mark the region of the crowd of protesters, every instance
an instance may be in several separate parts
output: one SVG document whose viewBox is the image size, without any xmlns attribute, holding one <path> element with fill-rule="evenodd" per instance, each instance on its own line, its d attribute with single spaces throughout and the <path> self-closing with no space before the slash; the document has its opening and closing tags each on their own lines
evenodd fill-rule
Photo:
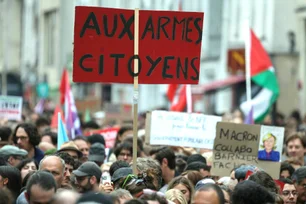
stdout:
<svg viewBox="0 0 306 204">
<path fill-rule="evenodd" d="M 305 164 L 306 140 L 306 121 L 301 118 L 298 111 L 294 111 L 287 119 L 281 113 L 276 115 L 276 125 L 285 127 L 285 136 L 279 180 L 275 180 L 263 170 L 253 165 L 241 165 L 232 170 L 230 175 L 226 177 L 219 177 L 210 173 L 212 161 L 212 150 L 167 146 L 150 146 L 144 142 L 145 132 L 142 125 L 138 133 L 138 155 L 136 163 L 137 173 L 132 171 L 133 137 L 132 126 L 124 125 L 119 128 L 114 147 L 106 151 L 103 135 L 95 134 L 88 136 L 78 135 L 72 140 L 63 144 L 57 150 L 57 130 L 50 127 L 50 118 L 44 115 L 40 116 L 34 113 L 23 117 L 23 121 L 16 122 L 8 121 L 1 121 L 0 132 L 0 203 L 35 204 L 42 204 L 47 203 L 56 204 L 95 203 L 141 204 L 146 203 L 207 204 L 283 204 L 306 204 L 306 168 Z M 229 114 L 223 114 L 223 120 L 242 124 L 244 119 L 240 111 L 236 110 Z M 103 128 L 93 121 L 82 124 L 83 132 L 93 129 Z M 271 117 L 267 116 L 263 124 L 272 125 Z M 253 173 L 247 177 L 248 172 Z"/>
</svg>

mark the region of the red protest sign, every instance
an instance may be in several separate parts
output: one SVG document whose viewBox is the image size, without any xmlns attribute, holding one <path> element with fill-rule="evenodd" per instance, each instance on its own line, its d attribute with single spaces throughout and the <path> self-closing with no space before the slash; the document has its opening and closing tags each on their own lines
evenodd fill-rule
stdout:
<svg viewBox="0 0 306 204">
<path fill-rule="evenodd" d="M 111 128 L 106 128 L 98 130 L 92 131 L 94 132 L 91 132 L 87 135 L 85 136 L 88 136 L 94 134 L 99 134 L 103 135 L 105 142 L 105 144 L 106 148 L 110 148 L 114 147 L 115 142 L 117 134 L 119 130 L 119 128 L 113 127 L 109 127 Z"/>
<path fill-rule="evenodd" d="M 95 7 L 89 7 L 77 6 L 75 14 L 74 45 L 73 82 L 104 82 L 127 83 L 133 83 L 133 77 L 138 75 L 140 84 L 197 84 L 199 79 L 200 69 L 200 55 L 204 14 L 197 12 L 150 11 L 139 11 L 139 55 L 134 55 L 134 10 L 129 10 Z M 134 73 L 134 58 L 138 58 L 139 65 L 139 69 L 138 73 Z"/>
</svg>

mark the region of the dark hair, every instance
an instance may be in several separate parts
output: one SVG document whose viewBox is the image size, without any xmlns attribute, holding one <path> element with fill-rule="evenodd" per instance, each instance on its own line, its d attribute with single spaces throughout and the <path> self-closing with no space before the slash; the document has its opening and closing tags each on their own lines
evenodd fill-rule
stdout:
<svg viewBox="0 0 306 204">
<path fill-rule="evenodd" d="M 301 183 L 306 177 L 306 166 L 303 166 L 299 168 L 293 173 L 292 178 L 292 180 L 295 182 L 297 182 L 297 184 L 301 184 Z"/>
<path fill-rule="evenodd" d="M 193 154 L 189 156 L 187 160 L 187 164 L 189 165 L 191 163 L 196 162 L 200 162 L 206 164 L 207 164 L 206 158 L 204 157 L 200 154 Z"/>
<path fill-rule="evenodd" d="M 31 195 L 31 189 L 33 185 L 37 185 L 41 188 L 46 191 L 50 191 L 50 190 L 54 189 L 54 193 L 55 191 L 56 193 L 57 185 L 54 178 L 51 173 L 43 171 L 36 171 L 30 178 L 26 186 L 26 189 L 29 199 Z"/>
<path fill-rule="evenodd" d="M 276 194 L 278 193 L 278 189 L 272 177 L 267 173 L 263 171 L 257 171 L 257 172 L 252 174 L 249 178 L 249 180 L 251 180 L 259 184 L 264 187 L 270 192 L 272 192 Z"/>
<path fill-rule="evenodd" d="M 131 152 L 132 155 L 133 151 L 133 147 L 131 143 L 129 142 L 124 142 L 118 146 L 114 151 L 115 156 L 116 154 L 117 159 L 119 155 L 122 150 L 127 150 Z M 139 151 L 137 154 L 139 155 Z"/>
<path fill-rule="evenodd" d="M 289 172 L 290 178 L 292 176 L 295 170 L 290 164 L 286 162 L 282 162 L 281 165 L 280 170 L 280 174 L 284 171 L 288 170 L 287 171 Z"/>
<path fill-rule="evenodd" d="M 28 135 L 30 144 L 32 144 L 34 148 L 36 146 L 40 143 L 41 138 L 36 127 L 33 125 L 29 123 L 22 123 L 18 125 L 17 125 L 14 131 L 13 136 L 13 140 L 16 145 L 17 143 L 17 139 L 16 135 L 18 128 L 23 128 L 27 134 Z"/>
<path fill-rule="evenodd" d="M 176 156 L 176 172 L 179 174 L 183 173 L 185 170 L 187 165 L 186 161 L 182 158 L 177 158 Z"/>
<path fill-rule="evenodd" d="M 16 167 L 20 172 L 24 166 L 29 163 L 34 162 L 35 165 L 38 170 L 38 163 L 32 158 L 25 158 L 27 159 L 23 159 Z"/>
<path fill-rule="evenodd" d="M 45 125 L 50 126 L 50 120 L 45 117 L 39 117 L 36 121 L 35 123 L 36 127 L 44 126 Z"/>
<path fill-rule="evenodd" d="M 218 185 L 209 183 L 204 185 L 199 189 L 198 188 L 197 192 L 205 191 L 209 191 L 214 190 L 212 191 L 216 192 L 217 195 L 219 200 L 219 204 L 224 204 L 225 200 L 224 195 L 221 188 Z"/>
<path fill-rule="evenodd" d="M 10 127 L 4 126 L 5 127 L 0 127 L 0 133 L 2 142 L 3 141 L 8 141 L 12 133 L 12 131 Z"/>
<path fill-rule="evenodd" d="M 75 170 L 75 161 L 73 157 L 71 156 L 66 152 L 58 152 L 54 154 L 64 160 L 65 164 L 71 165 Z"/>
<path fill-rule="evenodd" d="M 232 195 L 231 200 L 233 204 L 245 204 L 243 203 L 252 204 L 261 204 L 274 203 L 275 199 L 273 195 L 267 191 L 264 187 L 250 180 L 246 180 L 237 184 L 234 190 Z"/>
<path fill-rule="evenodd" d="M 281 178 L 278 180 L 284 183 L 284 184 L 288 184 L 293 185 L 294 183 L 291 179 L 285 178 Z"/>
<path fill-rule="evenodd" d="M 34 171 L 30 171 L 24 178 L 22 181 L 22 187 L 20 191 L 21 192 L 23 192 L 26 188 L 27 183 L 28 181 L 34 173 L 37 173 Z"/>
<path fill-rule="evenodd" d="M 7 160 L 8 159 L 4 158 L 4 156 L 1 156 L 0 159 L 0 166 L 5 166 L 9 164 L 7 164 Z"/>
<path fill-rule="evenodd" d="M 114 162 L 110 167 L 109 172 L 111 176 L 113 175 L 116 170 L 121 168 L 124 167 L 129 167 L 129 164 L 127 162 L 118 160 L 119 161 Z"/>
<path fill-rule="evenodd" d="M 8 182 L 6 186 L 13 194 L 15 198 L 16 197 L 19 195 L 21 187 L 21 176 L 20 172 L 16 167 L 8 166 L 0 166 L 0 175 L 4 178 L 8 178 Z"/>
<path fill-rule="evenodd" d="M 99 134 L 93 134 L 87 137 L 88 142 L 91 144 L 91 145 L 95 143 L 100 143 L 104 145 L 105 147 L 105 140 L 103 135 Z"/>
<path fill-rule="evenodd" d="M 10 204 L 14 203 L 13 201 L 15 200 L 13 196 L 11 191 L 10 190 L 6 188 L 2 188 L 1 190 L 0 188 L 0 204 Z"/>
<path fill-rule="evenodd" d="M 174 170 L 176 166 L 175 155 L 174 151 L 169 147 L 165 146 L 166 147 L 161 147 L 157 149 L 153 149 L 150 151 L 150 155 L 155 155 L 155 158 L 161 165 L 164 158 L 167 159 L 168 163 L 168 167 L 172 170 Z"/>
<path fill-rule="evenodd" d="M 154 185 L 153 183 L 154 175 L 152 173 L 146 173 L 139 176 L 138 177 L 130 175 L 126 176 L 123 180 L 120 181 L 120 187 L 129 191 L 133 197 L 139 197 L 139 195 L 138 194 L 143 192 L 144 188 L 145 189 L 157 190 Z M 149 170 L 148 171 L 153 171 L 151 170 L 153 169 Z M 143 175 L 145 176 L 142 176 Z"/>
<path fill-rule="evenodd" d="M 182 173 L 181 176 L 183 176 L 187 175 L 187 178 L 191 181 L 194 186 L 201 180 L 205 178 L 204 177 L 199 171 L 186 171 Z"/>
<path fill-rule="evenodd" d="M 167 191 L 168 190 L 172 189 L 176 186 L 180 184 L 184 185 L 189 191 L 190 193 L 190 202 L 192 199 L 193 194 L 194 196 L 194 186 L 191 181 L 183 176 L 178 176 L 180 177 L 176 177 L 173 179 L 171 181 L 168 185 Z"/>
<path fill-rule="evenodd" d="M 115 147 L 122 141 L 119 141 L 119 137 L 122 136 L 123 133 L 127 131 L 133 130 L 133 127 L 131 126 L 123 126 L 118 130 L 117 134 L 114 147 Z"/>
<path fill-rule="evenodd" d="M 87 128 L 95 129 L 99 129 L 101 127 L 94 121 L 90 121 L 85 123 L 84 123 L 83 127 L 84 129 Z"/>
<path fill-rule="evenodd" d="M 295 132 L 288 136 L 285 142 L 286 146 L 288 146 L 288 143 L 293 140 L 298 139 L 299 139 L 304 149 L 306 146 L 306 137 L 304 133 L 300 132 Z"/>
<path fill-rule="evenodd" d="M 140 151 L 143 151 L 144 149 L 143 145 L 143 141 L 139 138 L 137 138 L 137 146 Z M 133 144 L 133 137 L 129 137 L 127 138 L 122 142 L 131 142 L 129 143 Z"/>
<path fill-rule="evenodd" d="M 202 169 L 206 171 L 209 171 L 210 173 L 210 167 L 205 164 L 206 163 L 200 162 L 191 162 L 193 163 L 189 163 L 186 168 L 185 171 L 191 170 L 194 171 L 200 171 Z"/>
<path fill-rule="evenodd" d="M 154 194 L 145 194 L 142 196 L 141 197 L 142 200 L 149 201 L 158 201 L 159 203 L 160 204 L 167 204 L 168 202 L 166 198 L 158 195 L 157 193 L 152 193 Z"/>
<path fill-rule="evenodd" d="M 125 204 L 146 204 L 148 203 L 144 200 L 136 199 L 132 199 L 127 201 L 126 200 Z"/>
<path fill-rule="evenodd" d="M 47 136 L 49 136 L 51 139 L 51 141 L 53 145 L 57 145 L 57 133 L 53 132 L 48 130 L 49 131 L 45 131 L 42 135 L 42 137 Z"/>
<path fill-rule="evenodd" d="M 292 112 L 290 115 L 290 117 L 291 117 L 297 120 L 298 126 L 302 121 L 301 116 L 299 111 L 297 110 L 295 110 L 293 111 Z"/>
<path fill-rule="evenodd" d="M 81 135 L 79 135 L 75 137 L 72 141 L 81 140 L 87 142 L 88 142 L 87 138 Z"/>
</svg>

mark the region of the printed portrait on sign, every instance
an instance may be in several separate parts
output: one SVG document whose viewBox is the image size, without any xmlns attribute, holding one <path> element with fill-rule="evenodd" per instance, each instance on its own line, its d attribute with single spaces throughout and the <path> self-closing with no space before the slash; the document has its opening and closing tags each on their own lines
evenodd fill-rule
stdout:
<svg viewBox="0 0 306 204">
<path fill-rule="evenodd" d="M 282 145 L 283 141 L 284 133 L 281 129 L 276 127 L 262 126 L 260 142 L 259 143 L 258 159 L 261 160 L 271 161 L 278 162 L 280 161 L 280 154 L 282 151 Z"/>
</svg>

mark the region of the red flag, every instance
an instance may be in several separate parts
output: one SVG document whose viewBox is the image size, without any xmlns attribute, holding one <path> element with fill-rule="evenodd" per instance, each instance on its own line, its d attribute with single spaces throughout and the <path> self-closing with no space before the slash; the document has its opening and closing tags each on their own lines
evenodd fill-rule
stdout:
<svg viewBox="0 0 306 204">
<path fill-rule="evenodd" d="M 51 128 L 57 128 L 58 126 L 58 112 L 62 113 L 61 114 L 61 117 L 64 124 L 65 122 L 63 112 L 58 104 L 55 108 L 52 118 L 51 124 Z"/>
<path fill-rule="evenodd" d="M 170 102 L 171 102 L 170 111 L 183 111 L 185 108 L 187 104 L 186 87 L 186 85 L 182 85 L 172 84 L 168 86 L 167 96 Z"/>
<path fill-rule="evenodd" d="M 60 92 L 60 104 L 63 105 L 65 101 L 65 96 L 67 89 L 66 91 L 67 83 L 69 84 L 69 82 L 68 73 L 66 69 L 64 69 L 62 76 L 59 90 Z"/>
<path fill-rule="evenodd" d="M 170 109 L 170 111 L 183 111 L 185 108 L 187 104 L 187 100 L 186 85 L 173 84 L 169 84 L 167 92 L 167 96 L 171 104 Z M 181 0 L 179 1 L 178 10 L 181 11 L 182 11 L 182 2 Z"/>
<path fill-rule="evenodd" d="M 250 70 L 251 76 L 253 76 L 268 69 L 273 66 L 269 56 L 259 40 L 256 36 L 252 29 L 250 29 L 251 34 L 250 55 Z"/>
</svg>

